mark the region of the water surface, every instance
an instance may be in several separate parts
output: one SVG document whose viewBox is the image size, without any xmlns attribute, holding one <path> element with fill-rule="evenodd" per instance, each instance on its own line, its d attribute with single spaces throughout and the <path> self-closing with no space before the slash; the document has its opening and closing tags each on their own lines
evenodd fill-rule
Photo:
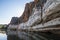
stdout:
<svg viewBox="0 0 60 40">
<path fill-rule="evenodd" d="M 48 32 L 47 33 L 41 32 L 26 32 L 22 31 L 16 32 L 15 30 L 15 33 L 18 33 L 16 35 L 12 34 L 14 35 L 8 35 L 7 40 L 60 40 L 60 35 L 58 35 Z M 11 31 L 12 32 L 13 34 L 13 31 Z"/>
<path fill-rule="evenodd" d="M 9 35 L 7 34 L 6 36 L 6 33 L 0 33 L 0 40 L 60 40 L 60 35 L 53 34 L 49 32 L 45 33 L 39 32 L 24 32 L 20 31 L 22 32 L 18 31 L 20 32 L 13 31 L 15 32 L 11 31 L 12 32 L 12 36 L 11 34 Z M 16 35 L 13 33 L 18 33 Z M 9 33 L 8 31 L 7 33 Z"/>
<path fill-rule="evenodd" d="M 4 33 L 0 33 L 0 40 L 7 40 L 7 35 Z"/>
</svg>

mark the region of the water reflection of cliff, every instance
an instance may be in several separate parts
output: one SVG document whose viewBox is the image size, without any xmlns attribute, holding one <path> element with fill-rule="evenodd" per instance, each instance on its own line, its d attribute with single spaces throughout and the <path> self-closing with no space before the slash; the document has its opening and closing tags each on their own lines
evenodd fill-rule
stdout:
<svg viewBox="0 0 60 40">
<path fill-rule="evenodd" d="M 15 35 L 8 35 L 7 38 L 7 40 L 20 40 L 20 38 Z"/>
<path fill-rule="evenodd" d="M 18 34 L 14 35 L 7 35 L 7 40 L 60 40 L 60 35 L 53 34 L 49 32 L 45 33 L 41 32 L 19 32 Z"/>
</svg>

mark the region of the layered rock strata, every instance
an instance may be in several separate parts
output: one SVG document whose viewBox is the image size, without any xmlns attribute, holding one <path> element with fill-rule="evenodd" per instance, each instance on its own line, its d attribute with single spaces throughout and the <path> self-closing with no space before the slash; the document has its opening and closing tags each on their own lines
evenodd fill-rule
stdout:
<svg viewBox="0 0 60 40">
<path fill-rule="evenodd" d="M 41 28 L 52 28 L 56 26 L 56 29 L 57 27 L 60 27 L 56 25 L 60 25 L 60 0 L 34 0 L 34 2 L 31 2 L 26 4 L 25 10 L 22 16 L 18 19 L 19 21 L 18 22 L 20 23 L 16 26 L 17 28 L 16 29 L 34 29 L 35 30 L 35 29 L 41 29 Z M 42 22 L 41 22 L 41 14 L 42 14 Z M 13 27 L 14 27 L 12 24 L 11 26 L 7 27 L 10 28 L 12 26 Z M 41 8 L 42 7 L 42 9 Z M 54 26 L 52 27 L 52 26 Z M 41 11 L 42 10 L 42 11 Z"/>
</svg>

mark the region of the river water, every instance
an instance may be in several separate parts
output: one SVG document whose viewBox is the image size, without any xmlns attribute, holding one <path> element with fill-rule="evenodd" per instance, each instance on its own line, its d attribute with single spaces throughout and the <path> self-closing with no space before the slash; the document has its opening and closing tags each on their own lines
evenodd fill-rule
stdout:
<svg viewBox="0 0 60 40">
<path fill-rule="evenodd" d="M 6 33 L 0 33 L 0 40 L 60 40 L 60 36 L 55 34 L 53 34 L 49 32 L 45 33 L 41 32 L 18 32 L 15 36 L 13 32 L 13 35 L 9 35 L 7 34 L 6 36 Z"/>
<path fill-rule="evenodd" d="M 4 33 L 0 33 L 0 40 L 7 40 L 7 35 Z"/>
</svg>

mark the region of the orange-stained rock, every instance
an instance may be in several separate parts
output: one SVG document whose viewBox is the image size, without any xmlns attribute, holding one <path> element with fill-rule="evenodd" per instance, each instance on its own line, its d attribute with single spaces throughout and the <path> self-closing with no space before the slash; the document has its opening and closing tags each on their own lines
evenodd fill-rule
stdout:
<svg viewBox="0 0 60 40">
<path fill-rule="evenodd" d="M 20 23 L 25 22 L 28 20 L 32 13 L 32 10 L 35 5 L 34 2 L 31 2 L 26 4 L 25 9 L 22 15 L 19 19 L 19 21 Z"/>
<path fill-rule="evenodd" d="M 44 5 L 44 3 L 48 0 L 34 0 L 35 4 L 35 7 L 41 6 L 42 8 Z"/>
<path fill-rule="evenodd" d="M 38 3 L 38 0 L 34 0 L 35 3 Z"/>
</svg>

